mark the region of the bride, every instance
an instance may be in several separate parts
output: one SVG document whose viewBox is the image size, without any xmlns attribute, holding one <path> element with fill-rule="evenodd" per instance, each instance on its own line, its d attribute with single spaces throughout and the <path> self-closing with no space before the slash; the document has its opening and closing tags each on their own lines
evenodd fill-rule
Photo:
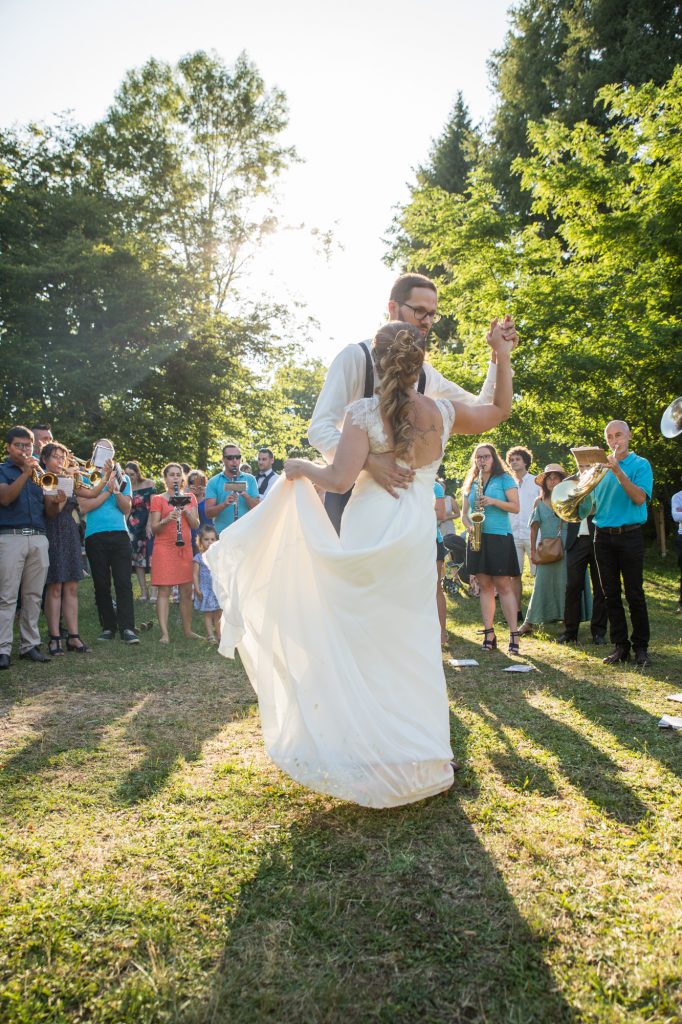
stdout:
<svg viewBox="0 0 682 1024">
<path fill-rule="evenodd" d="M 274 762 L 292 778 L 314 790 L 369 807 L 390 807 L 417 801 L 446 790 L 452 782 L 449 716 L 435 597 L 436 576 L 433 483 L 450 433 L 478 433 L 495 427 L 509 415 L 512 394 L 510 356 L 513 343 L 505 339 L 500 322 L 492 322 L 488 339 L 497 354 L 497 381 L 492 405 L 467 405 L 420 396 L 414 387 L 424 359 L 424 340 L 415 326 L 393 321 L 381 327 L 372 345 L 380 382 L 378 395 L 350 403 L 333 464 L 325 467 L 300 459 L 287 460 L 284 477 L 253 512 L 227 529 L 205 554 L 223 612 L 221 653 L 232 658 L 236 646 L 258 698 L 266 749 Z M 362 470 L 369 453 L 389 452 L 416 471 L 411 485 L 395 499 Z M 338 537 L 314 488 L 343 493 L 356 483 Z"/>
</svg>

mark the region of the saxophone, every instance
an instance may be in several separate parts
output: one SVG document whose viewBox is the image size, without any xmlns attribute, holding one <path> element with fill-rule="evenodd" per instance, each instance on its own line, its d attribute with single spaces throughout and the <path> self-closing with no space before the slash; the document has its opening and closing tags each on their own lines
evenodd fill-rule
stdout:
<svg viewBox="0 0 682 1024">
<path fill-rule="evenodd" d="M 469 517 L 473 525 L 470 537 L 470 546 L 472 551 L 480 552 L 482 540 L 482 527 L 486 517 L 483 511 L 482 496 L 483 498 L 483 474 L 480 470 L 477 480 L 477 493 L 473 511 Z"/>
</svg>

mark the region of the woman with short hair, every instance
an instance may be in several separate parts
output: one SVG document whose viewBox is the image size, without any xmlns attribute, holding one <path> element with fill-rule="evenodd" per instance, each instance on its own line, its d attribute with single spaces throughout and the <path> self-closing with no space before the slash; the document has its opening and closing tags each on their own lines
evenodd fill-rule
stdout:
<svg viewBox="0 0 682 1024">
<path fill-rule="evenodd" d="M 81 536 L 77 494 L 96 492 L 75 480 L 72 494 L 60 500 L 58 515 L 46 520 L 46 531 L 49 544 L 49 565 L 46 581 L 44 606 L 48 629 L 48 653 L 53 657 L 65 654 L 61 642 L 60 619 L 62 615 L 68 634 L 65 645 L 68 652 L 87 653 L 90 649 L 80 639 L 78 621 L 78 584 L 85 576 L 83 569 Z M 40 457 L 41 465 L 46 472 L 58 477 L 68 476 L 69 452 L 65 446 L 57 442 L 49 442 L 42 447 Z"/>
</svg>

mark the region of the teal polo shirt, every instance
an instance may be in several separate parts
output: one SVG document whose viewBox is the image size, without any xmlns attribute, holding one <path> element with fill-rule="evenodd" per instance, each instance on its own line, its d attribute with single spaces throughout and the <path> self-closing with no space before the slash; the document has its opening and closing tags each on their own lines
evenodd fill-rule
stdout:
<svg viewBox="0 0 682 1024">
<path fill-rule="evenodd" d="M 494 506 L 489 506 L 484 508 L 485 519 L 482 528 L 482 534 L 503 535 L 511 533 L 511 523 L 509 513 Z M 506 473 L 490 477 L 484 490 L 485 496 L 507 502 L 506 492 L 510 490 L 519 490 L 515 478 Z M 475 510 L 475 504 L 478 487 L 477 479 L 473 480 L 469 494 L 469 500 L 470 512 Z"/>
<path fill-rule="evenodd" d="M 445 497 L 445 489 L 442 484 L 436 481 L 434 484 L 434 495 L 436 499 L 443 498 Z M 436 538 L 438 542 L 442 543 L 443 539 L 442 533 L 440 527 L 440 525 L 437 520 Z"/>
<path fill-rule="evenodd" d="M 221 504 L 225 499 L 226 495 L 224 487 L 227 482 L 246 482 L 246 492 L 250 497 L 259 498 L 259 492 L 255 477 L 250 474 L 239 474 L 233 478 L 226 476 L 224 471 L 209 479 L 205 493 L 205 499 L 213 498 L 217 504 Z M 219 534 L 235 521 L 234 506 L 230 505 L 223 510 L 217 517 L 207 520 L 213 524 Z M 239 494 L 237 505 L 237 518 L 241 518 L 250 510 L 242 494 Z"/>
<path fill-rule="evenodd" d="M 648 514 L 646 501 L 640 505 L 635 504 L 628 495 L 613 472 L 609 471 L 595 489 L 592 495 L 596 504 L 594 523 L 597 527 L 610 528 L 636 524 L 644 524 L 647 520 Z M 631 482 L 643 489 L 650 500 L 653 484 L 653 473 L 650 463 L 645 459 L 630 452 L 625 459 L 619 462 L 619 467 Z"/>
<path fill-rule="evenodd" d="M 85 537 L 87 538 L 95 534 L 112 531 L 128 533 L 126 517 L 117 505 L 115 494 L 111 493 L 107 499 L 100 506 L 86 514 L 86 520 Z M 124 475 L 124 483 L 120 490 L 121 494 L 130 496 L 132 492 L 131 482 L 128 476 Z"/>
</svg>

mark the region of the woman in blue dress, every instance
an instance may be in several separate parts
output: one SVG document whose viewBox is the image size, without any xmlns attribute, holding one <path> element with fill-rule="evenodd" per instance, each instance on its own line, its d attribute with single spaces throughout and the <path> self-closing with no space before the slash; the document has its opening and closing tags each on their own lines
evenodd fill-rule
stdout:
<svg viewBox="0 0 682 1024">
<path fill-rule="evenodd" d="M 499 597 L 501 607 L 510 630 L 509 653 L 519 654 L 517 623 L 518 609 L 513 579 L 519 575 L 519 566 L 509 516 L 519 511 L 519 501 L 517 484 L 508 467 L 493 445 L 481 444 L 474 449 L 469 470 L 463 484 L 463 499 L 462 522 L 469 532 L 466 567 L 469 573 L 476 575 L 480 589 L 480 600 L 484 637 L 482 646 L 484 650 L 494 650 L 497 646 L 494 624 L 496 590 Z M 481 529 L 482 537 L 480 549 L 476 551 L 471 548 L 471 533 L 473 526 L 470 514 L 477 509 L 483 511 L 485 518 Z"/>
<path fill-rule="evenodd" d="M 530 526 L 531 560 L 537 565 L 532 594 L 520 633 L 524 635 L 531 633 L 534 626 L 541 624 L 562 621 L 564 616 L 567 573 L 565 552 L 566 546 L 567 523 L 558 518 L 552 507 L 551 496 L 554 487 L 566 477 L 566 471 L 558 464 L 548 464 L 542 473 L 535 477 L 535 481 L 542 489 L 542 497 L 537 498 L 529 522 Z M 547 563 L 537 563 L 537 551 L 539 539 L 552 539 L 561 536 L 564 555 L 558 561 Z M 581 622 L 591 618 L 591 589 L 586 575 L 585 585 L 581 601 Z"/>
</svg>

